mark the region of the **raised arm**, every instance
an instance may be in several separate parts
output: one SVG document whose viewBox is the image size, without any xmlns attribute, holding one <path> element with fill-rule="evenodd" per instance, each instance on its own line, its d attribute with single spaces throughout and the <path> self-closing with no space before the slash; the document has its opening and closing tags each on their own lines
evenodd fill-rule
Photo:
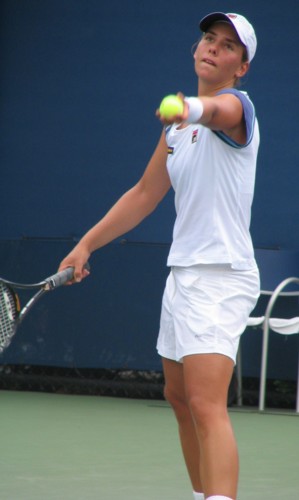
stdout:
<svg viewBox="0 0 299 500">
<path fill-rule="evenodd" d="M 177 93 L 184 103 L 184 110 L 182 115 L 176 115 L 169 119 L 162 118 L 158 110 L 157 113 L 163 124 L 168 125 L 176 122 L 199 123 L 213 130 L 222 131 L 237 142 L 242 143 L 246 142 L 246 130 L 242 104 L 239 98 L 230 93 L 212 96 L 206 96 L 187 98 L 185 99 L 183 94 Z"/>
</svg>

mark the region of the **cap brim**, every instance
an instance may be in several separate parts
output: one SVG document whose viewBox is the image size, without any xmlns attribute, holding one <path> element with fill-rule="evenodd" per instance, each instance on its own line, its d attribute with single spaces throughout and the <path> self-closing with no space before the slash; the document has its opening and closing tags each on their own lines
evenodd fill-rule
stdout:
<svg viewBox="0 0 299 500">
<path fill-rule="evenodd" d="M 232 24 L 231 20 L 229 18 L 225 13 L 221 12 L 215 12 L 206 16 L 200 21 L 199 26 L 202 32 L 205 32 L 211 25 L 212 24 L 217 21 L 224 21 L 228 22 Z"/>
</svg>

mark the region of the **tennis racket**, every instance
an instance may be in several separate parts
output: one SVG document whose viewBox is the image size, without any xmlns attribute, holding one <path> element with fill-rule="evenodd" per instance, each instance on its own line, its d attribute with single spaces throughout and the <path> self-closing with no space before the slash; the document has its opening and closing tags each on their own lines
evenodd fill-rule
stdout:
<svg viewBox="0 0 299 500">
<path fill-rule="evenodd" d="M 0 277 L 0 353 L 4 351 L 4 349 L 8 347 L 20 324 L 29 311 L 44 294 L 61 286 L 73 279 L 74 271 L 74 267 L 69 267 L 62 271 L 50 276 L 44 280 L 38 283 L 28 284 L 24 284 L 12 282 Z M 16 289 L 23 289 L 28 290 L 33 289 L 37 289 L 37 291 L 26 304 L 22 309 Z M 90 269 L 88 264 L 84 267 L 88 270 Z"/>
</svg>

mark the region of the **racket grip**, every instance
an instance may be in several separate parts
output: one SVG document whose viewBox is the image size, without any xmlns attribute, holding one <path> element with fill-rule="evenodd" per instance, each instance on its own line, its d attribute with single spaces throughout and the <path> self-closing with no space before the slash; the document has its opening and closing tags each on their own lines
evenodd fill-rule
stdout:
<svg viewBox="0 0 299 500">
<path fill-rule="evenodd" d="M 63 285 L 69 281 L 73 280 L 74 272 L 74 267 L 69 267 L 49 277 L 45 280 L 48 285 L 50 289 L 53 289 Z M 84 267 L 85 269 L 90 270 L 90 266 L 88 262 Z"/>
</svg>

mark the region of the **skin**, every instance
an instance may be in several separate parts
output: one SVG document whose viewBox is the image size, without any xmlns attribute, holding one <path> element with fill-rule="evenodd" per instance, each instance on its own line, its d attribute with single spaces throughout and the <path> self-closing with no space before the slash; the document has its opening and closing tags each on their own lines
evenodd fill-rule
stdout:
<svg viewBox="0 0 299 500">
<path fill-rule="evenodd" d="M 195 491 L 204 492 L 206 498 L 212 495 L 222 495 L 236 500 L 238 477 L 238 455 L 236 443 L 227 410 L 227 395 L 234 364 L 230 358 L 217 354 L 199 354 L 186 356 L 181 364 L 164 358 L 163 363 L 165 379 L 165 396 L 171 405 L 177 418 L 182 449 L 192 485 Z M 246 134 L 242 106 L 239 99 L 231 94 L 216 95 L 217 91 L 234 87 L 236 80 L 245 75 L 249 67 L 249 63 L 244 61 L 244 48 L 232 26 L 227 23 L 219 22 L 213 24 L 201 39 L 194 54 L 194 67 L 198 80 L 198 95 L 202 100 L 204 111 L 199 123 L 213 130 L 221 130 L 240 144 L 246 143 Z M 75 266 L 75 281 L 80 281 L 90 273 L 82 268 L 93 252 L 134 228 L 153 212 L 170 188 L 171 184 L 166 167 L 167 155 L 167 147 L 164 129 L 155 150 L 140 180 L 124 194 L 103 218 L 85 234 L 77 245 L 61 263 L 59 269 L 61 270 L 69 266 Z M 188 106 L 185 102 L 183 114 L 166 121 L 156 114 L 164 125 L 181 121 L 180 127 L 185 127 L 184 121 L 188 116 Z M 179 97 L 183 100 L 183 93 L 178 93 Z"/>
</svg>

